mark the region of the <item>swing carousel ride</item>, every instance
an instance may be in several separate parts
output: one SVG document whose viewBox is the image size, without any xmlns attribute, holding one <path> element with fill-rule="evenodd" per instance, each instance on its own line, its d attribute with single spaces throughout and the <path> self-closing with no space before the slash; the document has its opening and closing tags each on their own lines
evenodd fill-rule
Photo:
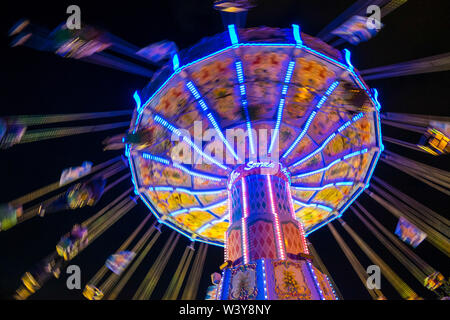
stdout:
<svg viewBox="0 0 450 320">
<path fill-rule="evenodd" d="M 335 48 L 344 41 L 356 44 L 374 37 L 377 31 L 367 25 L 368 18 L 360 16 L 368 1 L 359 1 L 336 20 L 333 26 L 316 37 L 303 33 L 297 23 L 288 28 L 244 27 L 246 12 L 255 5 L 249 1 L 215 1 L 214 8 L 222 13 L 225 32 L 204 39 L 187 49 L 179 50 L 173 42 L 164 41 L 139 49 L 105 31 L 87 25 L 78 30 L 70 30 L 63 24 L 51 32 L 21 19 L 10 32 L 13 46 L 24 45 L 43 51 L 52 51 L 63 57 L 94 63 L 150 78 L 148 85 L 134 93 L 135 111 L 66 115 L 9 117 L 2 120 L 2 147 L 89 132 L 97 132 L 128 126 L 127 132 L 105 139 L 105 150 L 123 150 L 123 155 L 97 165 L 87 162 L 64 171 L 59 181 L 3 205 L 0 212 L 1 231 L 5 231 L 33 217 L 95 205 L 104 194 L 126 179 L 131 179 L 132 186 L 95 214 L 77 225 L 59 241 L 55 251 L 24 274 L 14 298 L 26 299 L 53 277 L 58 278 L 63 267 L 142 201 L 150 213 L 85 286 L 83 296 L 89 300 L 115 299 L 164 231 L 172 232 L 132 299 L 150 299 L 181 236 L 187 237 L 192 242 L 183 252 L 163 299 L 196 299 L 208 246 L 224 247 L 224 262 L 217 261 L 217 272 L 212 273 L 206 299 L 231 300 L 273 299 L 306 300 L 337 300 L 343 297 L 307 236 L 328 228 L 364 286 L 369 275 L 334 226 L 339 223 L 403 299 L 422 299 L 343 219 L 343 214 L 356 216 L 422 285 L 442 298 L 448 296 L 448 281 L 445 276 L 425 262 L 413 249 L 425 240 L 449 257 L 449 220 L 372 174 L 380 160 L 449 196 L 450 173 L 384 149 L 383 141 L 438 157 L 449 153 L 449 118 L 382 112 L 377 90 L 368 86 L 366 81 L 394 76 L 448 70 L 449 54 L 404 63 L 394 68 L 390 66 L 359 72 L 353 65 L 350 50 Z M 131 122 L 80 127 L 28 130 L 32 126 L 78 120 L 117 117 L 131 114 Z M 370 197 L 399 220 L 396 231 L 387 228 L 356 200 L 362 194 Z M 421 133 L 422 137 L 417 144 L 382 136 L 381 124 Z M 384 16 L 407 1 L 378 1 Z M 387 299 L 379 288 L 367 289 L 373 299 Z M 110 178 L 125 169 L 131 171 L 113 182 Z M 440 59 L 447 62 L 438 71 L 432 62 Z M 335 46 L 326 43 L 334 36 L 340 37 Z M 146 62 L 155 72 L 141 66 Z"/>
</svg>

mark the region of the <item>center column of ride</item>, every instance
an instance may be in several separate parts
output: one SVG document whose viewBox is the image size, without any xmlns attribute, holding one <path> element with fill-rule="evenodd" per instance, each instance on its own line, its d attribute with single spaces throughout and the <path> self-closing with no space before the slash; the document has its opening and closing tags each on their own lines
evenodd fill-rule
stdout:
<svg viewBox="0 0 450 320">
<path fill-rule="evenodd" d="M 228 206 L 230 210 L 230 226 L 226 233 L 225 250 L 225 256 L 226 266 L 223 270 L 222 280 L 219 286 L 218 299 L 229 300 L 238 300 L 291 299 L 300 300 L 323 299 L 336 299 L 332 289 L 325 275 L 315 268 L 312 264 L 312 258 L 309 253 L 302 224 L 296 220 L 290 188 L 290 175 L 288 171 L 281 163 L 269 162 L 249 162 L 240 166 L 231 173 L 228 183 Z"/>
</svg>

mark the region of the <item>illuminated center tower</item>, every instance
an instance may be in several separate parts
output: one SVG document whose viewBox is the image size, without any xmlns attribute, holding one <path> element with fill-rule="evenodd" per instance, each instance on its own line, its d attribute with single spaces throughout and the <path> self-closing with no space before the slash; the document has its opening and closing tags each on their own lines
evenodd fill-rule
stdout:
<svg viewBox="0 0 450 320">
<path fill-rule="evenodd" d="M 290 191 L 290 175 L 288 171 L 281 163 L 267 162 L 249 162 L 234 170 L 231 174 L 228 183 L 228 205 L 230 209 L 230 226 L 226 232 L 225 257 L 227 265 L 223 270 L 222 278 L 217 297 L 224 300 L 246 299 L 321 300 L 334 300 L 336 297 L 326 275 L 320 272 L 312 263 L 306 242 L 303 226 L 295 218 L 292 197 Z"/>
</svg>

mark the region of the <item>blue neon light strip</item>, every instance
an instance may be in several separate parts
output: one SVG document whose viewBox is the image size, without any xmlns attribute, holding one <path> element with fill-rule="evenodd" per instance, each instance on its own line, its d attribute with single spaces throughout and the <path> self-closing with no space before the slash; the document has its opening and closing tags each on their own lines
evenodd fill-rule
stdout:
<svg viewBox="0 0 450 320">
<path fill-rule="evenodd" d="M 359 190 L 353 194 L 353 196 L 351 198 L 340 210 L 338 217 L 341 217 L 343 214 L 348 208 L 357 198 L 364 190 L 366 188 L 359 188 Z"/>
<path fill-rule="evenodd" d="M 204 157 L 221 168 L 225 170 L 228 170 L 229 168 L 225 166 L 202 151 L 201 151 L 199 147 L 195 144 L 186 136 L 182 136 L 182 135 L 180 131 L 174 126 L 165 120 L 165 119 L 158 115 L 153 116 L 154 120 L 154 121 L 160 124 L 166 128 L 170 131 L 181 137 L 181 135 L 183 140 L 183 141 L 193 148 L 196 152 Z"/>
<path fill-rule="evenodd" d="M 136 195 L 140 195 L 139 188 L 135 173 L 136 170 L 135 169 L 133 161 L 131 156 L 129 156 L 128 159 L 128 161 L 130 169 L 132 176 L 132 183 L 134 187 L 134 192 Z"/>
<path fill-rule="evenodd" d="M 164 158 L 153 155 L 146 153 L 142 153 L 142 157 L 145 159 L 146 159 L 162 163 L 168 165 L 170 164 L 170 161 Z"/>
<path fill-rule="evenodd" d="M 348 69 L 350 70 L 354 70 L 354 68 L 351 62 L 351 53 L 348 49 L 344 49 L 345 57 L 346 63 L 347 61 Z"/>
<path fill-rule="evenodd" d="M 325 273 L 325 276 L 332 290 L 334 296 L 336 300 L 339 300 L 339 298 L 336 293 L 331 282 L 330 281 L 327 275 Z"/>
<path fill-rule="evenodd" d="M 224 244 L 217 241 L 213 241 L 200 238 L 196 238 L 192 240 L 195 241 L 205 243 L 207 244 L 216 246 L 224 248 Z"/>
<path fill-rule="evenodd" d="M 228 214 L 226 214 L 222 217 L 220 217 L 216 219 L 214 219 L 206 223 L 202 226 L 196 230 L 196 233 L 200 234 L 201 233 L 207 229 L 211 227 L 212 227 L 218 223 L 226 221 L 229 217 Z"/>
<path fill-rule="evenodd" d="M 216 241 L 212 241 L 204 239 L 194 238 L 182 229 L 176 226 L 169 222 L 160 219 L 160 215 L 158 215 L 157 211 L 153 207 L 148 201 L 145 194 L 138 193 L 141 198 L 152 214 L 157 218 L 158 222 L 164 224 L 170 228 L 180 233 L 185 236 L 192 241 L 196 241 L 205 243 L 213 245 L 220 247 L 224 247 L 224 244 L 220 242 Z"/>
<path fill-rule="evenodd" d="M 199 173 L 195 172 L 184 167 L 176 163 L 173 163 L 173 167 L 177 168 L 192 176 L 198 177 L 203 179 L 215 181 L 222 181 L 222 179 Z"/>
<path fill-rule="evenodd" d="M 155 115 L 153 118 L 155 122 L 156 122 L 166 128 L 170 131 L 174 133 L 179 136 L 181 136 L 181 132 L 173 125 L 171 124 L 166 120 L 160 116 L 159 115 Z"/>
<path fill-rule="evenodd" d="M 292 25 L 293 31 L 293 35 L 295 40 L 297 44 L 297 46 L 301 47 L 303 46 L 303 42 L 301 38 L 300 28 L 299 25 L 293 24 Z"/>
<path fill-rule="evenodd" d="M 253 141 L 252 128 L 249 114 L 248 109 L 248 102 L 247 100 L 244 79 L 244 74 L 243 70 L 242 63 L 241 61 L 236 61 L 235 64 L 237 76 L 240 87 L 241 100 L 244 111 L 246 118 L 246 123 L 251 154 L 255 154 L 255 149 Z"/>
<path fill-rule="evenodd" d="M 194 238 L 183 230 L 172 223 L 165 220 L 161 220 L 161 218 L 157 210 L 156 211 L 148 200 L 145 194 L 139 193 L 139 195 L 152 214 L 156 217 L 159 223 L 161 223 L 178 232 L 185 236 L 192 241 L 204 242 L 205 243 L 221 247 L 224 247 L 224 244 L 218 241 L 213 241 L 204 239 Z"/>
<path fill-rule="evenodd" d="M 332 216 L 332 217 L 325 220 L 314 227 L 305 233 L 305 237 L 306 237 L 313 232 L 316 231 L 324 226 L 330 222 L 337 218 L 337 216 Z"/>
<path fill-rule="evenodd" d="M 255 46 L 259 47 L 262 46 L 266 46 L 270 47 L 271 46 L 275 46 L 280 47 L 278 46 L 287 47 L 295 47 L 298 45 L 295 43 L 240 43 L 236 46 L 245 46 L 243 47 L 250 46 Z"/>
<path fill-rule="evenodd" d="M 320 285 L 316 276 L 313 268 L 311 262 L 308 261 L 307 263 L 311 274 L 313 276 L 313 280 L 316 288 L 318 290 L 319 294 L 321 300 L 325 300 L 323 294 L 322 289 L 321 291 Z"/>
<path fill-rule="evenodd" d="M 224 180 L 225 178 L 216 177 L 191 170 L 177 163 L 173 162 L 172 161 L 172 166 L 183 171 L 184 172 L 192 176 L 198 177 L 206 180 L 210 180 L 219 182 Z M 170 160 L 147 153 L 143 153 L 142 156 L 143 158 L 162 163 L 166 165 L 170 165 Z M 164 187 L 167 188 L 171 188 L 169 187 Z"/>
<path fill-rule="evenodd" d="M 225 137 L 217 122 L 210 111 L 208 110 L 210 110 L 206 103 L 195 86 L 192 81 L 188 81 L 187 84 L 188 89 L 190 90 L 195 99 L 197 99 L 203 111 L 205 112 L 208 119 L 215 129 L 217 133 L 225 145 L 227 149 L 228 149 L 236 160 L 240 160 L 239 159 L 237 155 Z"/>
<path fill-rule="evenodd" d="M 306 207 L 314 207 L 319 208 L 328 212 L 332 212 L 334 209 L 330 207 L 324 205 L 313 203 L 305 203 L 297 199 L 293 198 L 294 203 L 295 203 L 299 205 Z"/>
<path fill-rule="evenodd" d="M 349 154 L 341 158 L 335 160 L 325 167 L 312 171 L 306 173 L 302 173 L 297 175 L 292 176 L 292 178 L 297 178 L 309 176 L 314 174 L 322 172 L 327 170 L 336 164 L 348 158 L 366 153 L 369 150 L 366 148 L 363 149 Z"/>
<path fill-rule="evenodd" d="M 226 192 L 226 189 L 206 190 L 191 190 L 186 188 L 174 187 L 156 186 L 154 187 L 149 187 L 148 190 L 151 191 L 163 191 L 182 192 L 191 195 L 195 196 L 212 195 L 220 194 L 221 193 Z"/>
<path fill-rule="evenodd" d="M 227 201 L 226 200 L 208 206 L 202 207 L 198 207 L 186 208 L 174 211 L 168 214 L 173 217 L 183 213 L 186 213 L 194 211 L 205 211 L 216 208 L 225 204 L 226 204 Z M 215 216 L 219 218 L 221 217 Z"/>
<path fill-rule="evenodd" d="M 322 143 L 320 147 L 305 157 L 301 159 L 292 165 L 292 167 L 298 166 L 311 158 L 323 150 L 326 146 L 336 135 L 336 134 L 341 132 L 351 125 L 351 124 L 360 119 L 364 115 L 363 113 L 359 113 L 350 120 L 348 121 L 339 128 L 333 133 Z"/>
<path fill-rule="evenodd" d="M 341 181 L 343 182 L 339 182 L 327 184 L 323 186 L 313 187 L 303 186 L 299 186 L 293 185 L 290 187 L 296 190 L 307 191 L 320 191 L 327 188 L 338 186 L 350 186 L 354 184 L 356 182 L 352 181 Z"/>
<path fill-rule="evenodd" d="M 238 38 L 236 31 L 236 28 L 234 24 L 230 24 L 229 26 L 228 24 L 228 29 L 231 43 L 233 44 L 231 45 L 237 45 L 239 43 Z"/>
<path fill-rule="evenodd" d="M 141 108 L 141 99 L 137 91 L 135 91 L 133 95 L 134 101 L 135 99 L 136 107 L 137 111 L 140 112 Z"/>
<path fill-rule="evenodd" d="M 378 90 L 375 88 L 371 89 L 373 90 L 373 98 L 375 102 L 376 109 L 379 110 L 380 110 L 381 106 L 378 100 Z"/>
<path fill-rule="evenodd" d="M 347 203 L 343 209 L 341 207 L 339 214 L 331 217 L 323 221 L 314 227 L 309 230 L 305 235 L 306 236 L 307 236 L 313 232 L 314 232 L 323 227 L 329 223 L 342 216 L 342 215 L 346 210 L 356 199 L 361 193 L 364 189 L 365 188 L 359 188 L 357 192 L 354 193 L 352 197 Z"/>
<path fill-rule="evenodd" d="M 269 153 L 271 153 L 274 146 L 275 141 L 278 136 L 282 118 L 285 103 L 286 95 L 288 90 L 288 86 L 291 80 L 293 72 L 295 65 L 295 61 L 291 60 L 289 63 L 285 77 L 282 91 L 277 113 L 277 118 L 274 132 L 272 136 L 271 143 L 269 149 Z"/>
<path fill-rule="evenodd" d="M 315 50 L 304 45 L 302 48 L 308 52 L 312 54 L 322 58 L 332 63 L 341 68 L 346 69 L 347 69 L 347 66 L 340 62 L 332 58 L 327 56 L 324 54 Z"/>
<path fill-rule="evenodd" d="M 179 67 L 179 58 L 178 54 L 175 54 L 172 59 L 173 65 L 173 70 L 177 70 Z"/>
<path fill-rule="evenodd" d="M 318 111 L 338 85 L 340 81 L 334 81 L 330 86 L 317 104 L 314 111 L 311 113 L 307 121 L 306 122 L 302 131 L 299 135 L 294 142 L 283 155 L 282 158 L 286 158 L 294 149 L 305 135 L 311 123 L 314 119 Z"/>
<path fill-rule="evenodd" d="M 384 146 L 382 142 L 381 129 L 380 119 L 379 112 L 377 109 L 375 113 L 375 118 L 377 119 L 376 124 L 376 128 L 379 145 L 379 150 L 375 157 L 372 160 L 371 166 L 368 171 L 369 171 L 369 174 L 367 175 L 366 184 L 365 188 L 368 188 L 370 181 L 371 178 L 374 172 L 376 166 L 380 158 L 381 154 L 384 150 Z"/>
<path fill-rule="evenodd" d="M 318 149 L 311 153 L 307 156 L 293 164 L 292 167 L 295 167 L 308 160 L 314 156 L 318 153 L 322 151 L 326 146 L 336 135 L 336 133 L 333 133 L 326 139 Z"/>
</svg>

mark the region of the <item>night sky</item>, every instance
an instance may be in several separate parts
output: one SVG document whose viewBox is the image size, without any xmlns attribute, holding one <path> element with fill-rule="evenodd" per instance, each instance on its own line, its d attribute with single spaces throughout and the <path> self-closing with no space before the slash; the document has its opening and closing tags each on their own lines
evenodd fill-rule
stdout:
<svg viewBox="0 0 450 320">
<path fill-rule="evenodd" d="M 133 109 L 132 93 L 146 86 L 147 79 L 122 72 L 74 60 L 61 58 L 51 53 L 38 52 L 25 47 L 9 48 L 8 30 L 19 18 L 26 17 L 35 23 L 52 29 L 67 19 L 66 8 L 72 4 L 80 5 L 82 23 L 100 26 L 123 39 L 140 47 L 166 39 L 175 41 L 180 49 L 197 43 L 202 37 L 214 35 L 224 30 L 219 13 L 212 9 L 212 1 L 189 0 L 169 1 L 138 2 L 94 1 L 59 1 L 52 4 L 44 0 L 30 4 L 19 1 L 2 2 L 0 27 L 2 60 L 1 73 L 2 79 L 0 116 L 38 114 L 76 113 Z M 360 70 L 449 52 L 450 1 L 410 0 L 405 4 L 381 20 L 385 26 L 375 38 L 356 47 L 343 45 L 352 51 L 352 64 Z M 97 164 L 119 155 L 117 151 L 102 152 L 102 140 L 122 130 L 82 135 L 30 144 L 18 145 L 0 152 L 0 203 L 5 203 L 33 190 L 58 180 L 62 169 L 78 165 L 87 160 Z M 37 217 L 0 234 L 0 298 L 9 299 L 20 284 L 20 276 L 35 263 L 53 251 L 61 236 L 69 231 L 73 224 L 83 221 L 111 201 L 132 184 L 127 180 L 105 195 L 96 207 L 50 215 L 42 219 Z M 382 111 L 449 116 L 448 90 L 450 83 L 449 71 L 429 74 L 369 81 L 369 86 L 379 89 Z M 355 1 L 323 1 L 278 0 L 274 1 L 258 1 L 259 5 L 248 13 L 247 26 L 289 27 L 293 23 L 298 23 L 306 34 L 315 35 Z M 109 256 L 116 250 L 149 212 L 144 203 L 140 202 L 137 206 L 71 262 L 81 266 L 83 287 Z M 326 227 L 310 235 L 309 239 L 315 246 L 345 299 L 371 299 L 329 231 Z M 374 174 L 448 218 L 448 197 L 393 168 L 379 162 Z M 412 276 L 348 210 L 343 217 L 392 268 L 404 280 L 421 296 L 432 299 L 436 296 L 419 284 Z M 170 234 L 170 229 L 163 227 L 165 231 L 118 298 L 130 299 L 162 247 L 164 241 Z M 80 290 L 67 290 L 64 271 L 60 280 L 52 279 L 30 299 L 84 299 Z M 223 261 L 223 249 L 209 245 L 206 263 L 197 298 L 203 299 L 212 274 Z M 433 267 L 448 276 L 449 262 L 442 253 L 424 241 L 415 251 Z M 188 240 L 182 237 L 152 297 L 159 300 L 169 283 Z M 434 157 L 385 143 L 387 149 L 449 171 L 449 156 Z M 358 200 L 391 231 L 395 229 L 397 221 L 392 215 L 363 194 Z M 333 223 L 365 267 L 372 263 L 338 224 Z M 383 126 L 383 134 L 412 142 L 418 141 L 418 136 Z M 401 298 L 383 277 L 381 290 L 390 299 Z"/>
</svg>

